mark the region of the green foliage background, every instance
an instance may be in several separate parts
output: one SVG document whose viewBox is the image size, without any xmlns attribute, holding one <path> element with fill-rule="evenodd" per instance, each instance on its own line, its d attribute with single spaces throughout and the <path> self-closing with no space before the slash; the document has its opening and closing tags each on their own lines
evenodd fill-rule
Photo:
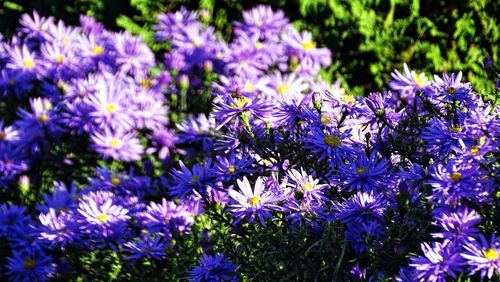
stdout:
<svg viewBox="0 0 500 282">
<path fill-rule="evenodd" d="M 76 24 L 80 13 L 92 15 L 111 29 L 125 28 L 136 34 L 142 34 L 155 50 L 160 51 L 163 47 L 154 43 L 152 26 L 158 13 L 173 11 L 183 6 L 193 9 L 204 8 L 210 13 L 205 22 L 216 26 L 224 37 L 229 38 L 233 20 L 241 20 L 241 11 L 255 6 L 257 2 L 270 5 L 275 9 L 283 9 L 285 13 L 297 27 L 311 30 L 319 46 L 326 46 L 333 51 L 333 65 L 323 72 L 323 76 L 329 80 L 341 78 L 349 91 L 355 94 L 361 94 L 380 90 L 389 79 L 391 70 L 401 67 L 405 61 L 413 69 L 424 71 L 428 74 L 464 70 L 465 80 L 471 81 L 479 92 L 493 100 L 495 93 L 495 81 L 488 79 L 488 71 L 483 68 L 483 60 L 487 57 L 491 58 L 493 65 L 499 67 L 500 53 L 498 43 L 500 39 L 500 2 L 485 0 L 457 1 L 391 0 L 274 0 L 252 1 L 222 0 L 75 0 L 37 0 L 33 1 L 15 0 L 3 2 L 0 6 L 0 32 L 8 35 L 12 33 L 21 13 L 30 12 L 35 8 L 41 15 L 52 15 L 63 20 L 69 24 Z"/>
</svg>

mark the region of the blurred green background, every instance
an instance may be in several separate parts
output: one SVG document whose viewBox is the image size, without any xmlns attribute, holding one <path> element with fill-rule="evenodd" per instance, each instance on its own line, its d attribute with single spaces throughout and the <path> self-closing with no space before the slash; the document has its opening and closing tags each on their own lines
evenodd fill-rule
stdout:
<svg viewBox="0 0 500 282">
<path fill-rule="evenodd" d="M 482 61 L 490 57 L 494 67 L 499 65 L 500 16 L 500 1 L 478 0 L 459 1 L 387 0 L 277 0 L 252 1 L 230 0 L 75 0 L 33 0 L 0 1 L 0 32 L 7 36 L 12 35 L 21 14 L 35 9 L 43 16 L 51 15 L 70 24 L 77 24 L 79 14 L 93 15 L 108 28 L 113 30 L 126 29 L 136 34 L 141 34 L 155 51 L 161 51 L 163 46 L 155 44 L 151 27 L 158 13 L 177 10 L 181 5 L 191 9 L 204 9 L 210 13 L 206 22 L 217 27 L 223 37 L 230 39 L 232 22 L 241 19 L 241 12 L 260 3 L 270 5 L 275 9 L 283 9 L 287 17 L 299 28 L 311 30 L 319 46 L 330 48 L 333 54 L 333 65 L 323 72 L 323 77 L 331 81 L 341 77 L 344 87 L 354 94 L 366 94 L 370 92 L 383 90 L 395 68 L 401 69 L 404 61 L 412 68 L 430 74 L 463 70 L 465 78 L 473 83 L 477 91 L 492 100 L 496 94 L 493 69 L 485 69 Z"/>
</svg>

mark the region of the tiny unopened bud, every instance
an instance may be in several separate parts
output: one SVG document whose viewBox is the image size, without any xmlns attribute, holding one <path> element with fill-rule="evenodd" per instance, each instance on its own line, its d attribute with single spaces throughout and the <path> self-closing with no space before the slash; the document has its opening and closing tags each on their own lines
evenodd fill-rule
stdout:
<svg viewBox="0 0 500 282">
<path fill-rule="evenodd" d="M 180 74 L 179 80 L 179 84 L 182 90 L 183 88 L 184 90 L 189 88 L 189 78 L 186 74 L 182 74 L 181 76 Z"/>
<path fill-rule="evenodd" d="M 206 60 L 204 63 L 204 69 L 206 73 L 211 73 L 213 70 L 213 62 L 210 60 Z"/>
<path fill-rule="evenodd" d="M 22 195 L 26 195 L 29 192 L 30 188 L 30 180 L 28 176 L 27 175 L 23 175 L 19 177 L 18 186 L 20 190 Z"/>
<path fill-rule="evenodd" d="M 313 102 L 315 109 L 319 112 L 321 112 L 322 106 L 322 100 L 319 93 L 318 92 L 314 92 L 312 95 Z"/>
</svg>

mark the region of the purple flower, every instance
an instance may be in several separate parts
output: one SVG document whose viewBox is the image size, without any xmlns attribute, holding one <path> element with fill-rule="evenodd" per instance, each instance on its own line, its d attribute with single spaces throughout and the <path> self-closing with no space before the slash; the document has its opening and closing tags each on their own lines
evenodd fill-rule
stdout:
<svg viewBox="0 0 500 282">
<path fill-rule="evenodd" d="M 285 16 L 283 11 L 281 10 L 274 12 L 270 6 L 264 5 L 258 5 L 258 6 L 242 13 L 244 23 L 235 22 L 234 24 L 237 29 L 237 33 L 242 31 L 250 35 L 256 35 L 259 37 L 267 39 L 275 39 L 285 28 L 288 24 L 288 20 Z"/>
<path fill-rule="evenodd" d="M 41 226 L 38 228 L 39 236 L 40 240 L 49 242 L 51 248 L 60 247 L 63 251 L 66 245 L 73 243 L 77 237 L 75 233 L 79 226 L 76 221 L 74 216 L 72 214 L 64 212 L 57 213 L 53 208 L 50 208 L 48 213 L 44 213 L 40 214 L 39 218 Z"/>
<path fill-rule="evenodd" d="M 467 145 L 474 145 L 471 138 L 468 133 L 466 125 L 456 124 L 437 118 L 433 118 L 429 121 L 429 125 L 423 129 L 421 139 L 426 142 L 426 146 L 432 152 L 438 153 L 439 155 L 444 156 L 450 153 L 454 147 L 463 148 Z"/>
<path fill-rule="evenodd" d="M 421 247 L 424 255 L 419 257 L 413 258 L 411 260 L 410 266 L 414 268 L 415 272 L 414 271 L 415 278 L 422 281 L 437 282 L 443 282 L 447 281 L 447 277 L 451 276 L 456 279 L 456 272 L 461 272 L 463 267 L 464 262 L 459 253 L 454 248 L 452 243 L 445 243 L 433 242 L 432 247 L 426 243 L 422 243 Z"/>
<path fill-rule="evenodd" d="M 434 74 L 434 82 L 431 86 L 432 96 L 442 102 L 450 101 L 451 102 L 455 101 L 459 101 L 463 103 L 468 106 L 472 106 L 476 103 L 477 97 L 473 90 L 471 83 L 464 83 L 460 82 L 462 75 L 462 71 L 457 74 L 443 74 L 442 78 Z"/>
<path fill-rule="evenodd" d="M 30 216 L 24 214 L 27 208 L 23 207 L 19 207 L 15 205 L 8 205 L 4 203 L 0 205 L 0 236 L 9 238 L 13 238 L 18 237 L 20 233 L 26 233 L 27 227 L 31 221 Z"/>
<path fill-rule="evenodd" d="M 37 73 L 40 69 L 40 60 L 36 57 L 34 52 L 31 52 L 27 46 L 23 45 L 21 48 L 17 47 L 13 47 L 8 50 L 10 55 L 10 61 L 7 65 L 7 67 L 14 70 L 19 70 L 31 74 Z"/>
<path fill-rule="evenodd" d="M 140 160 L 144 149 L 140 142 L 135 135 L 135 133 L 124 133 L 120 131 L 114 132 L 105 129 L 104 133 L 95 132 L 91 137 L 93 143 L 93 147 L 95 151 L 101 154 L 106 158 L 111 158 L 116 160 L 131 161 L 135 161 Z"/>
<path fill-rule="evenodd" d="M 232 189 L 227 192 L 233 201 L 229 208 L 229 210 L 233 213 L 232 216 L 237 218 L 234 223 L 237 223 L 245 218 L 249 218 L 250 222 L 254 223 L 258 219 L 264 227 L 266 219 L 272 218 L 271 211 L 275 210 L 278 211 L 284 211 L 284 209 L 274 204 L 282 199 L 282 197 L 274 192 L 265 187 L 264 179 L 260 177 L 257 178 L 253 189 L 245 175 L 242 180 L 237 180 L 238 186 L 241 192 Z"/>
<path fill-rule="evenodd" d="M 34 87 L 34 76 L 22 71 L 18 70 L 6 69 L 0 70 L 0 97 L 7 97 L 13 94 L 20 98 L 25 97 L 27 93 L 31 91 Z"/>
<path fill-rule="evenodd" d="M 430 83 L 424 73 L 416 74 L 415 70 L 410 70 L 405 62 L 403 65 L 404 69 L 404 75 L 397 70 L 391 73 L 393 80 L 389 82 L 389 87 L 394 90 L 399 92 L 403 95 L 407 97 L 413 97 L 416 91 L 421 91 L 430 85 Z"/>
<path fill-rule="evenodd" d="M 319 180 L 314 178 L 313 176 L 307 173 L 301 167 L 299 172 L 298 170 L 292 169 L 287 173 L 288 176 L 286 185 L 292 189 L 292 191 L 303 193 L 305 198 L 311 200 L 315 199 L 321 201 L 328 200 L 324 194 L 325 188 L 329 185 L 323 184 L 319 184 Z"/>
<path fill-rule="evenodd" d="M 337 129 L 333 127 L 327 127 L 323 130 L 320 126 L 313 126 L 308 137 L 304 139 L 305 144 L 304 147 L 319 155 L 319 161 L 329 159 L 332 164 L 340 164 L 347 155 L 353 151 L 351 145 L 352 142 L 349 139 L 350 135 L 350 129 L 342 133 Z"/>
<path fill-rule="evenodd" d="M 16 147 L 9 143 L 0 142 L 0 186 L 3 186 L 14 180 L 15 176 L 29 169 L 28 161 L 17 149 L 16 151 Z"/>
<path fill-rule="evenodd" d="M 188 233 L 192 224 L 194 223 L 193 212 L 186 204 L 177 204 L 174 202 L 163 199 L 161 203 L 152 202 L 147 206 L 146 210 L 138 215 L 141 220 L 141 224 L 146 227 L 152 232 L 160 232 L 165 238 L 169 238 L 170 234 L 181 234 Z"/>
<path fill-rule="evenodd" d="M 200 265 L 196 266 L 188 272 L 188 277 L 189 281 L 196 282 L 224 281 L 227 282 L 235 282 L 239 281 L 238 275 L 236 271 L 238 269 L 238 265 L 227 259 L 221 254 L 216 254 L 213 256 L 206 255 L 204 254 L 200 261 Z"/>
<path fill-rule="evenodd" d="M 247 154 L 240 156 L 235 154 L 231 154 L 228 158 L 220 156 L 216 156 L 217 162 L 214 167 L 214 173 L 218 176 L 220 180 L 227 182 L 239 178 L 241 174 L 247 174 L 255 171 L 251 167 L 255 160 L 254 158 Z"/>
<path fill-rule="evenodd" d="M 35 38 L 41 40 L 47 40 L 48 38 L 47 32 L 54 23 L 54 18 L 52 17 L 45 18 L 40 16 L 36 11 L 33 11 L 33 17 L 26 13 L 22 15 L 19 23 L 23 27 L 19 30 L 30 38 Z"/>
<path fill-rule="evenodd" d="M 218 129 L 219 129 L 230 122 L 233 121 L 236 127 L 240 123 L 240 119 L 245 123 L 247 123 L 254 119 L 263 119 L 266 115 L 269 110 L 269 106 L 265 103 L 254 101 L 244 96 L 236 98 L 229 96 L 222 101 L 215 105 L 214 112 L 215 117 L 219 120 L 219 124 Z"/>
<path fill-rule="evenodd" d="M 170 157 L 175 149 L 176 145 L 178 141 L 178 137 L 173 130 L 166 128 L 161 128 L 156 130 L 150 135 L 147 136 L 151 141 L 152 146 L 145 151 L 149 154 L 156 152 L 158 152 L 158 157 L 161 159 L 165 159 Z"/>
<path fill-rule="evenodd" d="M 434 238 L 442 238 L 446 240 L 459 241 L 457 242 L 464 243 L 470 241 L 480 231 L 474 226 L 481 222 L 481 217 L 475 210 L 471 210 L 466 207 L 462 207 L 455 211 L 443 211 L 440 209 L 435 216 L 436 222 L 433 224 L 442 228 L 442 232 L 437 232 L 430 234 Z"/>
<path fill-rule="evenodd" d="M 463 247 L 466 251 L 461 254 L 466 261 L 470 275 L 474 274 L 478 271 L 480 271 L 481 280 L 487 277 L 490 279 L 492 278 L 494 273 L 500 274 L 500 242 L 493 233 L 491 236 L 489 243 L 481 233 L 480 236 L 480 243 L 475 240 L 464 245 Z"/>
<path fill-rule="evenodd" d="M 83 232 L 88 233 L 101 237 L 110 237 L 120 232 L 126 223 L 131 218 L 128 214 L 129 211 L 123 207 L 114 203 L 112 198 L 105 198 L 101 199 L 95 196 L 91 196 L 79 202 L 78 211 L 80 215 L 81 227 Z"/>
<path fill-rule="evenodd" d="M 378 152 L 374 151 L 371 154 L 369 159 L 363 151 L 358 151 L 356 159 L 351 157 L 348 163 L 340 163 L 339 174 L 335 177 L 340 180 L 340 183 L 344 189 L 351 191 L 372 191 L 389 190 L 391 187 L 389 179 L 390 172 L 389 161 L 384 159 L 379 159 Z"/>
<path fill-rule="evenodd" d="M 154 238 L 147 234 L 143 234 L 140 239 L 134 242 L 128 242 L 124 244 L 124 251 L 131 254 L 125 257 L 134 262 L 144 258 L 151 258 L 157 260 L 161 260 L 166 257 L 165 250 L 167 246 L 166 241 L 161 239 L 161 237 L 154 237 Z"/>
<path fill-rule="evenodd" d="M 114 35 L 115 42 L 116 60 L 120 72 L 125 73 L 129 73 L 133 75 L 145 75 L 155 64 L 155 59 L 153 53 L 140 37 L 133 36 L 126 32 Z"/>
<path fill-rule="evenodd" d="M 203 164 L 195 164 L 192 168 L 192 170 L 190 170 L 186 167 L 182 161 L 179 161 L 179 165 L 182 170 L 172 170 L 172 176 L 174 181 L 174 185 L 170 189 L 170 195 L 176 197 L 184 198 L 195 193 L 206 194 L 208 187 L 214 186 L 213 181 L 212 169 L 211 164 L 211 160 Z"/>
<path fill-rule="evenodd" d="M 362 192 L 358 192 L 341 204 L 335 204 L 334 208 L 335 210 L 335 217 L 344 223 L 348 225 L 362 223 L 369 223 L 376 220 L 381 220 L 384 213 L 388 205 L 382 194 L 377 194 Z"/>
<path fill-rule="evenodd" d="M 185 7 L 181 7 L 179 11 L 172 13 L 162 14 L 158 15 L 158 23 L 153 27 L 156 31 L 155 38 L 159 41 L 165 41 L 173 38 L 174 34 L 178 33 L 187 26 L 196 24 L 201 25 L 201 23 L 197 22 L 198 16 L 196 12 L 189 11 Z"/>
<path fill-rule="evenodd" d="M 348 225 L 347 229 L 345 233 L 345 236 L 349 241 L 358 255 L 359 254 L 363 254 L 382 242 L 385 235 L 385 230 L 384 226 L 379 223 L 372 221 L 367 223 L 363 223 Z"/>
<path fill-rule="evenodd" d="M 176 125 L 177 129 L 181 132 L 178 135 L 180 143 L 188 143 L 201 142 L 203 146 L 204 150 L 210 149 L 213 145 L 213 141 L 211 136 L 216 126 L 216 122 L 213 116 L 206 117 L 203 113 L 197 116 L 189 115 L 187 119 L 182 123 Z"/>
<path fill-rule="evenodd" d="M 52 257 L 40 251 L 33 254 L 22 252 L 14 251 L 11 257 L 7 258 L 6 273 L 11 280 L 16 282 L 27 281 L 48 281 L 56 271 L 55 265 L 52 261 Z"/>
</svg>

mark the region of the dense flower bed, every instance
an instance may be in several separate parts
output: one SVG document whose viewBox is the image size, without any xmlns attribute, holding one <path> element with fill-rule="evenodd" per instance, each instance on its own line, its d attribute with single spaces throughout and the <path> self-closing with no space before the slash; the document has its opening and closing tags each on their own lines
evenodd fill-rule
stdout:
<svg viewBox="0 0 500 282">
<path fill-rule="evenodd" d="M 498 140 L 500 131 L 499 110 L 480 98 L 469 83 L 462 81 L 461 73 L 436 75 L 431 79 L 408 68 L 393 71 L 389 90 L 362 97 L 349 96 L 337 81 L 333 86 L 319 78 L 320 69 L 331 64 L 331 51 L 317 46 L 309 31 L 297 31 L 282 12 L 259 6 L 244 13 L 242 21 L 234 23 L 235 30 L 231 42 L 225 42 L 213 28 L 200 22 L 197 13 L 184 9 L 158 17 L 156 40 L 170 46 L 167 54 L 154 54 L 140 37 L 108 31 L 91 18 L 82 16 L 80 27 L 68 26 L 56 19 L 24 14 L 16 37 L 2 40 L 0 47 L 0 179 L 2 202 L 0 209 L 1 274 L 12 281 L 140 279 L 214 281 L 263 280 L 291 277 L 298 280 L 381 280 L 394 278 L 399 281 L 500 278 L 500 240 L 496 237 L 500 215 Z"/>
</svg>

